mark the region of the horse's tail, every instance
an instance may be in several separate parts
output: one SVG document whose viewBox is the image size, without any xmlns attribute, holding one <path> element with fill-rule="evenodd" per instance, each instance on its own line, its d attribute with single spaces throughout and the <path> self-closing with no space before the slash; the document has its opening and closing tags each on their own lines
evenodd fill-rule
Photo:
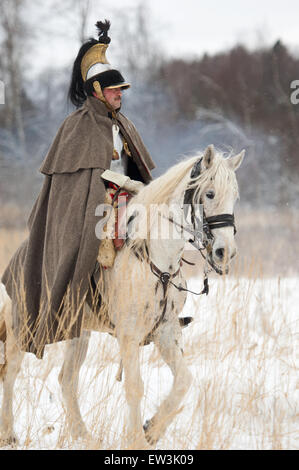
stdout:
<svg viewBox="0 0 299 470">
<path fill-rule="evenodd" d="M 7 308 L 8 303 L 10 300 L 5 290 L 4 286 L 0 284 L 0 380 L 2 380 L 5 374 L 6 368 L 7 362 L 6 364 L 5 346 L 7 334 L 6 329 L 6 327 L 4 315 L 5 308 Z"/>
</svg>

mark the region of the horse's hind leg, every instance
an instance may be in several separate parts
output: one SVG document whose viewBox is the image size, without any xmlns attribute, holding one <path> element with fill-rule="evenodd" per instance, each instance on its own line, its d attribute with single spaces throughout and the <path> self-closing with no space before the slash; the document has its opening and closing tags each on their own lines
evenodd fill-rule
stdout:
<svg viewBox="0 0 299 470">
<path fill-rule="evenodd" d="M 11 327 L 11 304 L 10 300 L 6 307 L 7 310 L 5 316 L 6 331 L 5 354 L 5 368 L 3 368 L 3 373 L 2 377 L 3 383 L 3 396 L 1 412 L 0 429 L 0 445 L 3 446 L 17 443 L 17 439 L 14 430 L 13 401 L 13 391 L 15 380 L 20 369 L 22 360 L 24 355 L 19 349 L 16 343 Z"/>
<path fill-rule="evenodd" d="M 153 417 L 145 423 L 144 428 L 147 440 L 154 445 L 165 432 L 175 415 L 183 398 L 187 392 L 191 384 L 192 376 L 187 367 L 180 344 L 181 330 L 177 321 L 177 324 L 166 324 L 160 330 L 155 342 L 164 360 L 170 368 L 174 378 L 172 388 L 166 398 L 162 403 Z"/>
<path fill-rule="evenodd" d="M 76 439 L 80 437 L 88 438 L 90 437 L 82 418 L 78 402 L 78 385 L 80 368 L 84 361 L 87 353 L 89 340 L 90 336 L 90 332 L 84 331 L 83 332 L 80 338 L 76 338 L 67 342 L 63 366 L 59 375 L 59 381 L 62 389 L 63 399 L 66 409 L 66 417 L 72 437 Z"/>
</svg>

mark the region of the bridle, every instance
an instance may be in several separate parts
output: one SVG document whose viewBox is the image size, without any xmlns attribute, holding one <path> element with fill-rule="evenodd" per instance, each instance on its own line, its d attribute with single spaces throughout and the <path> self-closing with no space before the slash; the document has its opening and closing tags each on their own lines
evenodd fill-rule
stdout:
<svg viewBox="0 0 299 470">
<path fill-rule="evenodd" d="M 213 230 L 225 227 L 233 227 L 236 235 L 236 230 L 234 218 L 234 214 L 219 214 L 214 216 L 206 217 L 201 198 L 200 203 L 202 207 L 202 219 L 197 218 L 194 203 L 194 196 L 196 189 L 194 183 L 201 173 L 201 169 L 202 157 L 193 165 L 190 176 L 190 180 L 183 196 L 183 202 L 184 216 L 188 226 L 185 226 L 173 220 L 173 218 L 164 216 L 167 220 L 181 229 L 191 234 L 193 238 L 188 240 L 202 255 L 206 262 L 204 273 L 204 289 L 200 292 L 194 292 L 174 283 L 173 280 L 180 272 L 180 267 L 176 272 L 172 274 L 168 272 L 162 272 L 150 259 L 147 247 L 145 256 L 153 274 L 159 279 L 163 287 L 163 297 L 165 300 L 168 286 L 170 284 L 180 291 L 190 292 L 196 295 L 208 294 L 209 290 L 208 279 L 208 274 L 212 269 L 219 274 L 223 274 L 203 252 L 205 250 L 209 253 L 212 249 L 214 239 Z M 145 258 L 142 250 L 138 252 L 135 248 L 134 252 L 137 258 L 141 260 Z M 190 207 L 192 228 L 190 230 L 187 219 Z M 128 224 L 136 217 L 134 213 L 130 218 Z M 208 270 L 208 264 L 212 267 Z M 128 243 L 128 232 L 126 239 Z"/>
<path fill-rule="evenodd" d="M 234 214 L 226 214 L 226 213 L 208 217 L 206 216 L 201 197 L 200 199 L 200 203 L 202 207 L 202 220 L 201 222 L 195 214 L 194 201 L 194 194 L 196 189 L 192 182 L 200 176 L 202 159 L 202 158 L 193 165 L 190 177 L 191 179 L 184 194 L 183 202 L 184 206 L 184 214 L 186 220 L 189 207 L 191 211 L 191 220 L 195 235 L 194 240 L 189 242 L 194 244 L 200 232 L 199 228 L 201 224 L 204 237 L 203 238 L 202 243 L 205 248 L 214 241 L 212 230 L 224 227 L 232 226 L 234 229 L 234 235 L 236 234 L 236 230 L 234 218 Z"/>
<path fill-rule="evenodd" d="M 214 239 L 213 230 L 225 227 L 234 227 L 234 236 L 237 232 L 235 224 L 234 214 L 228 214 L 224 213 L 213 216 L 207 217 L 201 199 L 200 202 L 202 209 L 202 219 L 197 218 L 194 203 L 194 196 L 196 189 L 194 182 L 200 175 L 201 169 L 202 157 L 193 166 L 190 176 L 190 181 L 184 193 L 183 202 L 184 216 L 186 221 L 190 207 L 191 217 L 192 229 L 180 224 L 170 217 L 166 217 L 171 223 L 179 227 L 180 229 L 190 233 L 193 238 L 188 240 L 201 254 L 206 261 L 206 265 L 204 271 L 204 289 L 200 292 L 194 292 L 173 283 L 172 279 L 178 274 L 179 270 L 173 274 L 166 272 L 162 272 L 150 261 L 151 272 L 158 277 L 163 285 L 164 297 L 166 296 L 166 290 L 169 283 L 181 291 L 185 291 L 190 292 L 196 295 L 208 294 L 209 290 L 208 279 L 208 273 L 213 269 L 219 274 L 223 274 L 211 261 L 208 256 L 203 254 L 203 250 L 211 251 Z M 208 270 L 207 263 L 212 269 Z"/>
</svg>

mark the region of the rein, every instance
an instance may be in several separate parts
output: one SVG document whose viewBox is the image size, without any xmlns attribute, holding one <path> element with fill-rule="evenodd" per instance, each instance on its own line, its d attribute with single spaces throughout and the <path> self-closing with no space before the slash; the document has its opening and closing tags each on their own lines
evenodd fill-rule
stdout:
<svg viewBox="0 0 299 470">
<path fill-rule="evenodd" d="M 194 292 L 182 287 L 175 284 L 172 280 L 178 275 L 180 271 L 180 266 L 175 273 L 171 274 L 168 272 L 163 272 L 151 261 L 149 261 L 150 267 L 152 272 L 159 280 L 162 284 L 163 290 L 163 309 L 161 314 L 154 325 L 150 332 L 143 341 L 144 345 L 149 343 L 152 339 L 153 335 L 160 325 L 164 320 L 167 307 L 167 290 L 169 285 L 173 286 L 180 291 L 184 291 L 192 293 L 196 295 L 206 294 L 207 295 L 209 291 L 208 279 L 206 275 L 204 281 L 204 286 L 203 290 L 199 293 Z M 194 264 L 188 262 L 185 260 L 183 260 L 189 264 Z"/>
</svg>

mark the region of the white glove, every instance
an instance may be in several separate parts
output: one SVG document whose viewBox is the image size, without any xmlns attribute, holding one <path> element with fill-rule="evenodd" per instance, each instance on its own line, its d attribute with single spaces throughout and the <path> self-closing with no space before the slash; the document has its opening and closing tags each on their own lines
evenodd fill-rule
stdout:
<svg viewBox="0 0 299 470">
<path fill-rule="evenodd" d="M 143 182 L 132 180 L 127 176 L 114 172 L 110 170 L 106 170 L 101 175 L 102 179 L 109 181 L 116 184 L 122 188 L 130 192 L 138 193 L 144 186 Z"/>
<path fill-rule="evenodd" d="M 102 173 L 101 178 L 103 179 L 113 183 L 121 187 L 124 187 L 124 184 L 130 179 L 129 177 L 119 173 L 111 171 L 112 170 L 106 170 Z"/>
<path fill-rule="evenodd" d="M 129 179 L 122 187 L 124 189 L 129 192 L 132 192 L 137 194 L 144 186 L 144 185 L 142 182 L 134 180 Z"/>
</svg>

